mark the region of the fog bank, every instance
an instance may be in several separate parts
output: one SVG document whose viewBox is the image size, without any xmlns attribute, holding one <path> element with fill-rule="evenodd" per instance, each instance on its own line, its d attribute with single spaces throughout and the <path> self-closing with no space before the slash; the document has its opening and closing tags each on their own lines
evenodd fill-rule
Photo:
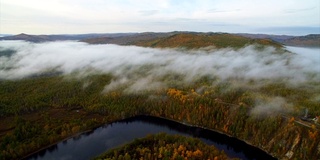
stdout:
<svg viewBox="0 0 320 160">
<path fill-rule="evenodd" d="M 80 78 L 89 74 L 110 74 L 113 78 L 109 84 L 105 86 L 104 92 L 108 92 L 116 90 L 120 88 L 123 92 L 132 93 L 143 91 L 150 91 L 170 88 L 173 84 L 190 84 L 204 77 L 208 77 L 220 81 L 229 81 L 236 80 L 236 85 L 241 85 L 243 81 L 246 87 L 250 86 L 248 82 L 253 80 L 264 83 L 265 80 L 273 82 L 283 81 L 287 83 L 298 85 L 308 82 L 319 82 L 320 76 L 320 50 L 294 47 L 285 47 L 290 51 L 278 53 L 278 51 L 270 46 L 262 50 L 257 50 L 255 46 L 249 46 L 236 50 L 230 48 L 215 50 L 192 50 L 188 51 L 176 49 L 160 49 L 146 48 L 134 46 L 121 46 L 108 44 L 104 45 L 90 45 L 85 43 L 69 41 L 44 43 L 32 43 L 21 41 L 0 41 L 0 79 L 14 80 L 51 72 L 67 75 L 74 72 Z M 259 102 L 251 113 L 257 115 L 263 114 L 267 115 L 277 112 L 283 112 L 283 106 L 290 107 L 284 99 L 278 97 L 268 102 Z M 90 85 L 91 82 L 87 82 L 84 86 Z"/>
<path fill-rule="evenodd" d="M 309 49 L 294 47 L 287 47 L 287 49 L 297 54 L 286 53 L 276 54 L 275 48 L 267 48 L 262 51 L 255 50 L 253 46 L 248 46 L 238 50 L 226 49 L 207 51 L 196 50 L 190 51 L 182 51 L 171 49 L 155 49 L 132 46 L 102 45 L 89 45 L 85 43 L 75 42 L 54 42 L 37 44 L 20 41 L 0 41 L 0 51 L 11 50 L 15 52 L 11 55 L 4 55 L 0 56 L 0 79 L 18 79 L 53 70 L 68 74 L 76 71 L 78 72 L 92 70 L 98 71 L 102 73 L 109 73 L 121 79 L 126 78 L 129 80 L 143 78 L 148 82 L 170 73 L 180 74 L 185 76 L 185 81 L 192 81 L 202 76 L 218 77 L 221 79 L 235 78 L 248 79 L 270 79 L 285 78 L 291 81 L 302 82 L 308 80 L 315 80 L 319 79 L 320 57 L 319 49 Z M 135 73 L 141 73 L 136 76 L 141 76 L 143 71 L 143 77 L 135 77 Z"/>
</svg>

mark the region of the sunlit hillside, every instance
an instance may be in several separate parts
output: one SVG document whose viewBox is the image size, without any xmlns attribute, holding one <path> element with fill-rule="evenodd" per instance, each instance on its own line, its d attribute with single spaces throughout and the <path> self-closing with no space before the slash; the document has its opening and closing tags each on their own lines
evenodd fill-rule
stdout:
<svg viewBox="0 0 320 160">
<path fill-rule="evenodd" d="M 209 34 L 197 33 L 182 33 L 180 34 L 176 34 L 168 37 L 152 40 L 154 41 L 144 41 L 136 43 L 136 45 L 147 47 L 166 48 L 185 48 L 190 49 L 208 47 L 226 48 L 227 47 L 236 48 L 240 48 L 245 46 L 246 45 L 255 44 L 268 45 L 273 46 L 279 48 L 281 47 L 281 44 L 271 41 L 273 40 L 264 39 L 260 40 L 247 38 L 240 36 L 224 33 L 213 33 Z"/>
</svg>

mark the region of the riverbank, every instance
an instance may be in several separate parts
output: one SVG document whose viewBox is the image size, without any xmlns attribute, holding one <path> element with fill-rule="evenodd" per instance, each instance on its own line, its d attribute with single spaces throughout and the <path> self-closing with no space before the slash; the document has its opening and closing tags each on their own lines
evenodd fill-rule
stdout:
<svg viewBox="0 0 320 160">
<path fill-rule="evenodd" d="M 235 137 L 227 133 L 217 130 L 209 128 L 208 128 L 201 126 L 191 124 L 183 122 L 182 122 L 172 119 L 164 117 L 160 117 L 154 116 L 152 117 L 155 117 L 171 121 L 184 125 L 191 127 L 195 127 L 207 130 L 218 133 L 224 135 L 225 135 L 231 138 L 234 138 L 247 144 L 248 145 L 255 147 L 259 149 L 267 154 L 270 154 L 267 151 L 262 148 L 260 148 L 254 145 L 249 142 L 244 140 L 238 139 Z M 270 155 L 274 158 L 276 158 L 275 155 Z M 145 116 L 150 116 L 152 115 L 142 115 Z"/>
<path fill-rule="evenodd" d="M 208 144 L 217 147 L 220 151 L 224 150 L 227 155 L 233 158 L 250 159 L 254 158 L 257 159 L 272 159 L 272 157 L 264 152 L 246 144 L 238 139 L 232 138 L 226 135 L 196 127 L 189 126 L 173 121 L 157 117 L 143 115 L 145 116 L 136 116 L 125 119 L 108 124 L 106 124 L 101 127 L 94 129 L 94 131 L 89 134 L 84 134 L 74 139 L 69 139 L 68 141 L 59 143 L 56 148 L 49 148 L 43 152 L 33 156 L 40 156 L 40 159 L 46 159 L 51 157 L 58 158 L 72 157 L 74 159 L 86 159 L 92 156 L 95 156 L 115 147 L 120 147 L 132 141 L 137 138 L 143 138 L 148 135 L 158 134 L 163 132 L 169 134 L 176 134 L 189 137 L 196 137 Z"/>
<path fill-rule="evenodd" d="M 76 126 L 82 123 L 84 124 L 90 121 L 94 121 L 95 125 L 90 124 L 86 125 L 88 127 L 83 127 L 84 129 L 69 135 L 64 136 L 61 134 L 57 137 L 62 137 L 50 143 L 50 145 L 46 145 L 40 149 L 38 149 L 28 153 L 27 156 L 37 152 L 56 144 L 58 142 L 77 136 L 81 133 L 89 132 L 100 126 L 123 120 L 134 116 L 134 115 L 118 116 L 118 117 L 93 113 L 89 113 L 83 110 L 69 110 L 61 108 L 58 108 L 47 111 L 46 113 L 26 115 L 20 117 L 25 119 L 35 124 L 43 124 L 42 128 L 46 128 L 45 125 L 47 123 L 45 119 L 49 117 L 50 123 L 59 122 L 56 126 L 63 125 L 75 119 L 82 120 L 68 127 L 70 128 L 70 133 L 72 133 L 72 129 Z M 150 116 L 156 117 L 161 119 L 173 121 L 177 123 L 192 127 L 197 127 L 209 130 L 223 134 L 233 138 L 236 138 L 229 133 L 228 133 L 221 130 L 209 128 L 204 126 L 196 125 L 191 123 L 186 120 L 179 120 L 168 117 L 163 116 L 148 114 L 138 114 L 136 115 Z M 249 141 L 237 138 L 245 143 L 255 147 L 274 157 L 281 158 L 279 155 L 272 154 L 263 148 L 255 145 Z M 287 124 L 291 123 L 285 121 L 290 121 L 287 119 L 282 123 Z M 10 119 L 14 119 L 12 116 Z M 55 128 L 52 125 L 51 128 Z M 26 158 L 26 156 L 23 157 Z"/>
<path fill-rule="evenodd" d="M 92 131 L 93 129 L 85 131 L 83 131 L 78 133 L 74 135 L 72 135 L 61 140 L 60 140 L 48 145 L 41 148 L 36 151 L 33 152 L 27 155 L 20 159 L 26 159 L 31 156 L 44 150 L 56 145 L 56 144 L 67 140 L 73 138 L 77 137 L 81 135 Z"/>
</svg>

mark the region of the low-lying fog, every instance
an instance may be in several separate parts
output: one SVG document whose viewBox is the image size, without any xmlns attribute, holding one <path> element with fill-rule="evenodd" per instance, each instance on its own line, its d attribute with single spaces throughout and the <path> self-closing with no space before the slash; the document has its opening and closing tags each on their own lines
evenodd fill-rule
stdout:
<svg viewBox="0 0 320 160">
<path fill-rule="evenodd" d="M 159 49 L 145 48 L 133 46 L 103 45 L 90 45 L 85 43 L 68 41 L 44 43 L 32 43 L 21 41 L 0 41 L 0 47 L 1 54 L 0 57 L 0 79 L 17 79 L 52 70 L 60 71 L 66 74 L 76 71 L 79 72 L 83 71 L 96 70 L 102 73 L 110 73 L 122 80 L 140 79 L 146 81 L 154 81 L 158 78 L 169 73 L 177 73 L 185 76 L 185 81 L 191 81 L 205 75 L 218 77 L 222 79 L 232 78 L 255 79 L 287 78 L 291 81 L 300 82 L 307 80 L 319 80 L 320 62 L 320 50 L 294 47 L 285 47 L 296 55 L 288 52 L 278 54 L 274 48 L 267 48 L 261 51 L 255 50 L 253 46 L 249 46 L 236 50 L 230 49 L 210 50 L 212 51 L 198 50 L 186 51 L 171 49 Z M 136 72 L 143 73 L 143 77 L 134 77 Z M 5 54 L 3 53 L 7 50 L 13 50 L 14 52 Z"/>
<path fill-rule="evenodd" d="M 285 47 L 289 51 L 284 52 L 280 52 L 271 47 L 261 50 L 257 50 L 255 46 L 249 46 L 236 50 L 230 48 L 215 50 L 192 50 L 188 51 L 179 49 L 162 49 L 144 48 L 135 46 L 101 45 L 90 45 L 85 43 L 68 41 L 44 43 L 32 43 L 21 41 L 0 41 L 0 79 L 9 79 L 13 80 L 41 74 L 54 71 L 63 74 L 77 73 L 76 76 L 80 78 L 89 74 L 109 74 L 113 75 L 112 81 L 104 87 L 104 92 L 112 91 L 122 87 L 124 92 L 130 93 L 148 90 L 166 89 L 171 81 L 179 81 L 179 83 L 186 84 L 194 82 L 204 76 L 211 77 L 220 81 L 229 80 L 235 80 L 239 84 L 248 82 L 253 80 L 257 82 L 274 81 L 283 81 L 289 84 L 299 85 L 308 82 L 319 82 L 320 78 L 320 49 L 292 47 Z M 256 106 L 252 109 L 251 113 L 256 114 L 267 114 L 277 112 L 284 112 L 283 107 L 291 108 L 291 104 L 281 97 L 275 97 L 265 102 L 257 101 Z M 179 79 L 171 78 L 168 83 L 164 78 L 171 75 L 178 75 Z"/>
</svg>

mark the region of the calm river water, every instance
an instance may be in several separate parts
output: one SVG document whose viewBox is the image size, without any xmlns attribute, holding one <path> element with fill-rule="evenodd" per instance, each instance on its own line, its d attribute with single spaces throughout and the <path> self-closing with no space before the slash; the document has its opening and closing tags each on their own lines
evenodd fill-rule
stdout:
<svg viewBox="0 0 320 160">
<path fill-rule="evenodd" d="M 56 160 L 74 160 L 89 159 L 98 155 L 105 151 L 129 142 L 136 138 L 142 138 L 149 134 L 156 134 L 162 132 L 169 134 L 177 134 L 186 136 L 197 137 L 206 143 L 214 146 L 219 149 L 224 151 L 229 157 L 245 159 L 255 159 L 259 160 L 268 159 L 275 159 L 261 150 L 247 144 L 234 138 L 215 132 L 195 127 L 192 127 L 168 120 L 149 116 L 138 116 L 136 117 L 130 118 L 112 123 L 98 128 L 92 131 L 64 141 L 43 150 L 27 158 L 33 160 L 45 160 L 49 159 Z"/>
</svg>

